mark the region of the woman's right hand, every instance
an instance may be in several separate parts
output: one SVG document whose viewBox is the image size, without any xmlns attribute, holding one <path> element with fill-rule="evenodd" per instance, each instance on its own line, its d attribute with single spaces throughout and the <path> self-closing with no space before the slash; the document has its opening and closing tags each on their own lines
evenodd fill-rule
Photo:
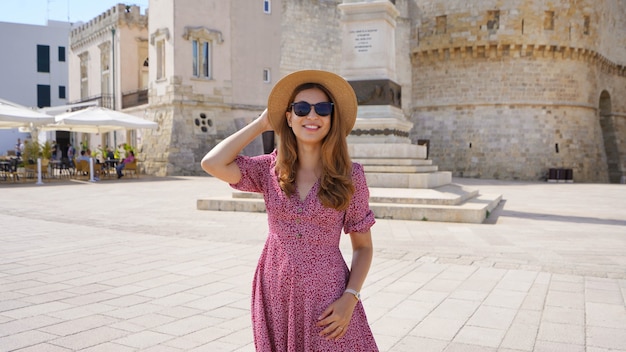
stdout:
<svg viewBox="0 0 626 352">
<path fill-rule="evenodd" d="M 272 129 L 269 119 L 267 108 L 263 113 L 252 122 L 220 142 L 204 156 L 201 162 L 201 167 L 208 173 L 226 182 L 233 184 L 238 183 L 241 178 L 241 171 L 234 161 L 241 150 L 265 131 L 271 131 Z"/>
</svg>

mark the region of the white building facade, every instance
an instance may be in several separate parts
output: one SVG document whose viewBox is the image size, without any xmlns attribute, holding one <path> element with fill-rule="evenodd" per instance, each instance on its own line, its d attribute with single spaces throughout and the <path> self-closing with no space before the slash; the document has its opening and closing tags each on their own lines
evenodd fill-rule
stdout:
<svg viewBox="0 0 626 352">
<path fill-rule="evenodd" d="M 67 104 L 69 91 L 68 82 L 68 58 L 69 36 L 71 24 L 66 22 L 48 21 L 47 26 L 0 22 L 0 47 L 2 51 L 0 58 L 0 98 L 29 107 L 45 107 L 63 105 Z M 18 137 L 24 139 L 30 137 L 30 133 L 20 133 L 17 128 L 9 130 L 0 130 L 0 155 L 6 155 L 8 150 L 13 150 Z"/>
<path fill-rule="evenodd" d="M 74 26 L 70 34 L 69 61 L 69 80 L 70 84 L 69 103 L 74 104 L 92 102 L 109 109 L 120 110 L 143 119 L 148 99 L 147 95 L 149 63 L 148 54 L 148 46 L 147 15 L 141 14 L 139 6 L 118 4 L 86 23 Z M 133 130 L 121 131 L 99 134 L 73 133 L 72 138 L 77 150 L 89 148 L 97 155 L 108 147 L 114 149 L 125 143 L 134 146 L 141 143 L 141 133 Z"/>
</svg>

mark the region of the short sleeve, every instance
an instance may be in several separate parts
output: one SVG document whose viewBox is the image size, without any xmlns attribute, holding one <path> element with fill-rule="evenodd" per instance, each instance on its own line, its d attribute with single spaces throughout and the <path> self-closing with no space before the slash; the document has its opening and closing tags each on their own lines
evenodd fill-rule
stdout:
<svg viewBox="0 0 626 352">
<path fill-rule="evenodd" d="M 231 187 L 238 190 L 249 192 L 263 193 L 266 187 L 267 181 L 271 176 L 276 154 L 272 153 L 253 157 L 241 155 L 236 156 L 235 162 L 241 171 L 242 176 L 239 182 L 235 184 L 230 184 Z"/>
<path fill-rule="evenodd" d="M 367 184 L 363 167 L 357 163 L 353 163 L 352 179 L 355 190 L 348 208 L 346 211 L 344 225 L 344 233 L 348 234 L 356 232 L 366 232 L 374 225 L 375 221 L 374 215 L 369 206 L 369 190 Z"/>
</svg>

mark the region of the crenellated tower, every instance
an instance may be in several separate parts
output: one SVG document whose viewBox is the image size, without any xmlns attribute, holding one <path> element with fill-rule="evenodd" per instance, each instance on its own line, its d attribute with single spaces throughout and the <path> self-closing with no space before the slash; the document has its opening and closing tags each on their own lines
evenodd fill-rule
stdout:
<svg viewBox="0 0 626 352">
<path fill-rule="evenodd" d="M 411 42 L 411 58 L 413 66 L 411 120 L 414 124 L 411 139 L 430 140 L 429 156 L 443 169 L 452 171 L 455 176 L 504 179 L 539 180 L 546 176 L 550 168 L 568 168 L 573 170 L 573 179 L 585 182 L 617 182 L 626 171 L 626 104 L 622 98 L 626 93 L 626 19 L 626 3 L 618 0 L 540 1 L 507 1 L 417 0 L 410 13 L 413 23 Z"/>
</svg>

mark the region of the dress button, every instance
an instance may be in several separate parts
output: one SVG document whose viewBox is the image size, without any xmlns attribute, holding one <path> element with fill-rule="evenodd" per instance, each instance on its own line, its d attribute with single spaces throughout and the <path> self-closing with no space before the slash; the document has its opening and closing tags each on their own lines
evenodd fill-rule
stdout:
<svg viewBox="0 0 626 352">
<path fill-rule="evenodd" d="M 295 220 L 296 224 L 300 224 L 301 220 L 299 218 Z"/>
<path fill-rule="evenodd" d="M 303 235 L 299 233 L 297 234 L 296 235 L 297 238 L 301 238 L 302 236 Z"/>
<path fill-rule="evenodd" d="M 302 213 L 303 209 L 301 207 L 297 209 L 298 214 L 299 213 Z"/>
</svg>

